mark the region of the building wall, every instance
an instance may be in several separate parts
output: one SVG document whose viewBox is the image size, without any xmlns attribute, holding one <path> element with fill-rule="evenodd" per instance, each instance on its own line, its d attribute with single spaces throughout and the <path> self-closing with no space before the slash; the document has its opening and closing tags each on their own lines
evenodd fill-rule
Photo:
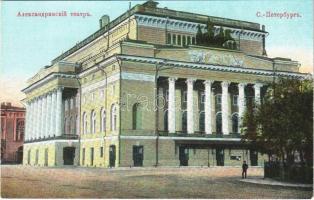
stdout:
<svg viewBox="0 0 314 200">
<path fill-rule="evenodd" d="M 23 108 L 11 106 L 11 103 L 1 103 L 1 135 L 0 133 L 1 140 L 1 163 L 15 163 L 20 162 L 19 157 L 23 152 L 23 145 L 25 125 L 25 109 Z"/>
<path fill-rule="evenodd" d="M 79 161 L 79 145 L 77 141 L 62 141 L 55 140 L 51 141 L 45 141 L 41 142 L 31 143 L 24 144 L 24 148 L 23 163 L 24 165 L 39 166 L 61 166 L 64 164 L 63 153 L 63 149 L 66 147 L 75 147 L 75 150 L 74 165 L 78 165 Z M 36 156 L 36 152 L 38 152 L 38 156 Z M 45 156 L 48 155 L 48 158 Z M 47 154 L 45 153 L 47 150 Z M 47 161 L 47 163 L 44 162 Z"/>
</svg>

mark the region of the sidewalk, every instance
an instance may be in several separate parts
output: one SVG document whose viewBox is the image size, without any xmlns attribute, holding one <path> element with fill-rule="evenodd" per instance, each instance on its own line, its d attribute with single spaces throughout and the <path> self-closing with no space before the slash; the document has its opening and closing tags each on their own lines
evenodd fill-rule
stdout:
<svg viewBox="0 0 314 200">
<path fill-rule="evenodd" d="M 283 182 L 275 180 L 269 178 L 253 177 L 249 177 L 246 179 L 239 179 L 239 181 L 250 183 L 266 185 L 280 186 L 289 187 L 295 187 L 308 188 L 312 188 L 313 186 L 312 184 L 308 184 L 294 183 Z"/>
</svg>

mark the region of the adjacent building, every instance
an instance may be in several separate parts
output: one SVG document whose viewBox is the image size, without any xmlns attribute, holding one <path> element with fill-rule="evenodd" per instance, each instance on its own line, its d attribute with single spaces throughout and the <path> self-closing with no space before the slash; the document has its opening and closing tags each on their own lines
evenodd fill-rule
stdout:
<svg viewBox="0 0 314 200">
<path fill-rule="evenodd" d="M 52 61 L 51 65 L 43 67 L 28 81 L 28 85 L 23 91 L 27 97 L 24 101 L 27 105 L 26 128 L 23 163 L 27 165 L 44 166 L 77 165 L 94 167 L 165 166 L 228 166 L 241 165 L 244 159 L 251 165 L 262 165 L 265 156 L 256 151 L 254 147 L 241 142 L 241 121 L 247 102 L 254 101 L 260 105 L 266 92 L 267 85 L 275 77 L 305 77 L 299 70 L 299 62 L 286 58 L 267 58 L 265 43 L 268 32 L 258 23 L 208 16 L 163 8 L 159 8 L 156 2 L 149 1 L 143 4 L 135 6 L 111 22 L 106 14 L 100 20 L 100 29 Z M 225 43 L 221 46 L 204 46 L 199 44 L 197 34 L 200 30 L 206 32 L 209 20 L 213 25 L 214 34 L 218 35 L 222 28 L 229 31 L 232 38 L 231 43 Z"/>
<path fill-rule="evenodd" d="M 24 130 L 25 124 L 25 108 L 21 107 L 14 106 L 10 103 L 6 102 L 1 104 L 0 110 L 1 112 L 1 135 L 0 133 L 1 139 L 1 163 L 22 163 L 23 157 Z"/>
</svg>

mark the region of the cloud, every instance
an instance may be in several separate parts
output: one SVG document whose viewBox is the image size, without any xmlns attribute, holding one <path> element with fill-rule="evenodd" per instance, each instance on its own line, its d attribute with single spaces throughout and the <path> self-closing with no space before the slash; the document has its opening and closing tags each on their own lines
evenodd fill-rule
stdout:
<svg viewBox="0 0 314 200">
<path fill-rule="evenodd" d="M 269 57 L 281 57 L 290 58 L 293 60 L 300 62 L 301 66 L 300 68 L 300 72 L 307 73 L 312 73 L 313 75 L 313 49 L 298 48 L 286 47 L 268 47 L 267 49 L 267 53 Z"/>
</svg>

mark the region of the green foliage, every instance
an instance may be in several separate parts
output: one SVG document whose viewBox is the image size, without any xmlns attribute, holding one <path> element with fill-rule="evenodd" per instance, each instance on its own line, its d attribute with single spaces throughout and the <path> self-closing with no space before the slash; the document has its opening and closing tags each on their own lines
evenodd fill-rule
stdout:
<svg viewBox="0 0 314 200">
<path fill-rule="evenodd" d="M 199 24 L 197 28 L 198 28 L 196 35 L 196 43 L 199 44 L 203 44 L 203 34 L 200 26 Z"/>
<path fill-rule="evenodd" d="M 308 164 L 312 164 L 313 156 L 312 143 L 313 145 L 313 116 L 312 112 L 313 104 L 313 97 L 312 80 L 286 79 L 280 79 L 276 82 L 271 84 L 264 98 L 261 106 L 249 105 L 243 119 L 243 130 L 244 134 L 243 139 L 246 139 L 252 142 L 257 148 L 266 153 L 276 155 L 283 161 L 288 162 L 293 162 L 293 159 L 288 160 L 293 156 L 294 151 L 300 152 L 302 161 L 306 161 Z"/>
<path fill-rule="evenodd" d="M 236 49 L 236 43 L 232 37 L 231 34 L 231 30 L 227 29 L 228 30 L 224 30 L 221 26 L 217 35 L 215 35 L 214 30 L 214 25 L 210 20 L 207 22 L 206 31 L 208 32 L 203 33 L 199 24 L 196 36 L 196 43 L 199 45 L 205 46 L 224 47 L 231 49 Z"/>
</svg>

